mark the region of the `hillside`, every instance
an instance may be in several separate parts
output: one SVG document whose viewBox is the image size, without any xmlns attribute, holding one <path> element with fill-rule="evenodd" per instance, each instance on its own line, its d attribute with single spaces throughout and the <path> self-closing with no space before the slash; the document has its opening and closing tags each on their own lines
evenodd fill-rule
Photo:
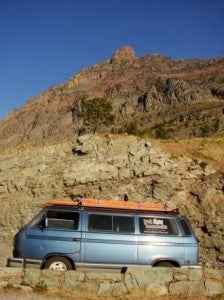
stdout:
<svg viewBox="0 0 224 300">
<path fill-rule="evenodd" d="M 224 152 L 224 58 L 183 60 L 176 61 L 160 55 L 153 55 L 137 58 L 132 48 L 128 46 L 116 51 L 111 59 L 82 70 L 65 83 L 55 86 L 28 100 L 25 106 L 10 113 L 0 124 L 0 193 L 2 213 L 0 217 L 0 243 L 1 265 L 5 264 L 6 257 L 11 255 L 13 237 L 17 230 L 29 221 L 39 209 L 38 205 L 41 201 L 61 197 L 76 197 L 81 194 L 87 196 L 114 199 L 123 199 L 124 194 L 128 194 L 130 200 L 168 203 L 170 208 L 179 208 L 181 213 L 189 218 L 200 241 L 200 264 L 209 267 L 224 267 L 223 229 L 224 211 Z M 96 98 L 107 98 L 112 104 L 115 123 L 107 128 L 102 126 L 95 135 L 89 133 L 79 136 L 79 132 L 83 125 L 81 101 Z M 153 135 L 158 139 L 150 139 Z M 127 135 L 133 133 L 139 136 Z"/>
<path fill-rule="evenodd" d="M 1 264 L 4 265 L 7 256 L 11 255 L 13 236 L 20 227 L 25 225 L 40 208 L 38 204 L 43 201 L 55 198 L 74 197 L 81 195 L 99 198 L 116 199 L 123 199 L 126 193 L 130 200 L 167 203 L 171 209 L 178 207 L 181 213 L 187 216 L 190 220 L 200 241 L 200 264 L 209 267 L 222 267 L 224 263 L 223 232 L 223 224 L 224 178 L 223 173 L 201 160 L 184 156 L 175 157 L 162 151 L 151 142 L 131 136 L 114 136 L 84 135 L 76 139 L 62 143 L 50 144 L 44 146 L 20 147 L 0 151 L 0 167 L 1 173 L 0 186 L 1 208 L 3 212 L 0 216 Z"/>
<path fill-rule="evenodd" d="M 156 135 L 159 126 L 166 138 L 184 138 L 198 136 L 208 136 L 224 131 L 224 58 L 183 60 L 176 60 L 156 54 L 138 58 L 134 55 L 134 51 L 129 45 L 117 50 L 109 60 L 84 69 L 64 83 L 53 87 L 37 96 L 29 99 L 24 107 L 12 111 L 5 119 L 0 122 L 0 147 L 14 146 L 20 144 L 37 144 L 49 139 L 60 141 L 62 137 L 75 135 L 82 125 L 82 118 L 80 118 L 81 101 L 97 97 L 104 97 L 112 102 L 114 114 L 116 118 L 115 124 L 110 128 L 103 128 L 102 131 L 124 132 L 130 130 L 130 126 L 138 126 L 138 131 Z"/>
</svg>

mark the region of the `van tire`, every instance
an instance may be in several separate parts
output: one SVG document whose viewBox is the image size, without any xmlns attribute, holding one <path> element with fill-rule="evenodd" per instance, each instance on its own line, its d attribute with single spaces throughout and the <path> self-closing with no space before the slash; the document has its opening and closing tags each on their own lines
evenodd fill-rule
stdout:
<svg viewBox="0 0 224 300">
<path fill-rule="evenodd" d="M 175 267 L 175 266 L 172 262 L 166 261 L 162 261 L 157 263 L 153 266 L 156 267 Z"/>
<path fill-rule="evenodd" d="M 56 270 L 61 271 L 73 270 L 73 267 L 71 263 L 67 258 L 63 257 L 56 256 L 48 259 L 44 265 L 44 269 Z"/>
</svg>

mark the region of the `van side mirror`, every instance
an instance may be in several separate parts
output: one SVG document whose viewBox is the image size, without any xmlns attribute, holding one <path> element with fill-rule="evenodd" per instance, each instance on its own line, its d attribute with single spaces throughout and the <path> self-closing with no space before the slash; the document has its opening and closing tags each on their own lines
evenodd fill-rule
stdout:
<svg viewBox="0 0 224 300">
<path fill-rule="evenodd" d="M 46 217 L 45 216 L 42 220 L 40 228 L 43 232 L 44 230 L 45 229 L 48 227 L 48 218 Z"/>
</svg>

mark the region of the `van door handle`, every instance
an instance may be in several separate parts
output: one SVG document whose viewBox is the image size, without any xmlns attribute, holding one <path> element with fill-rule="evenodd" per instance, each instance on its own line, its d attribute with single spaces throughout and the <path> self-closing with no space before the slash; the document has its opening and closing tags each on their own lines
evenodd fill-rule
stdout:
<svg viewBox="0 0 224 300">
<path fill-rule="evenodd" d="M 80 238 L 74 238 L 70 239 L 73 241 L 77 241 L 77 242 L 81 240 Z"/>
</svg>

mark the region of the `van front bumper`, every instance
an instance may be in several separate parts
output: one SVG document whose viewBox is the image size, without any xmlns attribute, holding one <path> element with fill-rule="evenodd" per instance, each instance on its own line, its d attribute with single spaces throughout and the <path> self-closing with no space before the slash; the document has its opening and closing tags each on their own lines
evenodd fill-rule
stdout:
<svg viewBox="0 0 224 300">
<path fill-rule="evenodd" d="M 14 258 L 8 258 L 7 263 L 7 267 L 15 267 L 32 268 L 40 268 L 41 264 L 42 264 L 42 260 L 26 259 L 20 258 L 16 258 L 12 257 Z"/>
</svg>

